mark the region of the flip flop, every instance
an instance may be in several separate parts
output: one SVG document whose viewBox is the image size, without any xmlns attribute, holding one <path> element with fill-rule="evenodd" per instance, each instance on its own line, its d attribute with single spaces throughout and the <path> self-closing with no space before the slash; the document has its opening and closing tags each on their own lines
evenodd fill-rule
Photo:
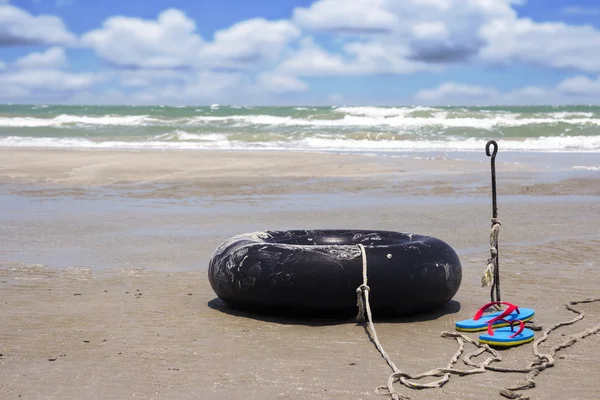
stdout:
<svg viewBox="0 0 600 400">
<path fill-rule="evenodd" d="M 456 322 L 456 331 L 473 332 L 485 330 L 492 319 L 503 319 L 510 321 L 520 320 L 524 322 L 531 320 L 536 312 L 532 309 L 528 308 L 520 308 L 512 303 L 504 302 L 492 302 L 485 305 L 479 309 L 472 319 L 469 319 Z M 483 314 L 487 309 L 498 304 L 502 304 L 507 306 L 506 310 L 494 312 L 484 315 Z M 497 328 L 502 327 L 509 326 L 510 322 L 495 325 Z"/>
<path fill-rule="evenodd" d="M 479 342 L 496 347 L 509 347 L 516 346 L 533 341 L 534 339 L 534 332 L 531 330 L 524 327 L 524 321 L 519 320 L 508 321 L 500 318 L 490 321 L 487 330 L 487 334 L 481 334 L 479 337 Z M 494 329 L 497 322 L 500 323 L 508 324 L 509 326 Z M 519 328 L 515 333 L 514 326 L 518 323 L 519 324 Z"/>
</svg>

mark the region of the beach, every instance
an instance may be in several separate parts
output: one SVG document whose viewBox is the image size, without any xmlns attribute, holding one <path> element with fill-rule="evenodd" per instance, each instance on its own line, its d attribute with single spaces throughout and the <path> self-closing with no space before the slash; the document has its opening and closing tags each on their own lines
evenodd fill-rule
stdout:
<svg viewBox="0 0 600 400">
<path fill-rule="evenodd" d="M 390 371 L 361 325 L 351 320 L 336 321 L 276 318 L 236 311 L 217 299 L 207 280 L 208 261 L 220 242 L 240 233 L 269 230 L 345 228 L 403 231 L 435 236 L 453 246 L 462 261 L 463 279 L 457 295 L 445 308 L 423 315 L 380 321 L 374 316 L 379 338 L 398 368 L 414 374 L 445 366 L 456 349 L 456 342 L 441 337 L 441 331 L 453 331 L 456 320 L 468 318 L 489 299 L 489 288 L 481 288 L 480 280 L 488 255 L 491 211 L 489 159 L 482 150 L 462 156 L 434 153 L 390 157 L 296 151 L 62 149 L 1 147 L 0 152 L 0 195 L 2 235 L 0 258 L 0 398 L 15 399 L 129 398 L 162 399 L 376 399 L 375 388 L 386 384 Z M 568 301 L 599 296 L 600 270 L 600 179 L 596 154 L 568 154 L 504 153 L 501 147 L 497 160 L 502 299 L 536 310 L 535 322 L 544 328 L 575 316 L 562 305 Z M 556 364 L 536 378 L 537 387 L 522 393 L 538 399 L 599 399 L 600 335 L 593 335 L 557 354 Z M 499 390 L 522 382 L 525 375 L 488 372 L 466 377 L 453 376 L 443 388 L 417 391 L 398 386 L 398 391 L 415 399 L 467 399 L 500 398 Z M 600 303 L 576 306 L 586 313 L 582 322 L 557 330 L 540 349 L 549 349 L 570 335 L 600 324 Z M 502 351 L 503 366 L 526 366 L 533 358 L 530 344 Z"/>
</svg>

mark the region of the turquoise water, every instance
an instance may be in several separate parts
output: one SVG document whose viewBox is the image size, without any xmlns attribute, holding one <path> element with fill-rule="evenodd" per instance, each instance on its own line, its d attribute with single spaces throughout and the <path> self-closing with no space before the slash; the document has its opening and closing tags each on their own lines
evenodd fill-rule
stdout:
<svg viewBox="0 0 600 400">
<path fill-rule="evenodd" d="M 162 149 L 206 149 L 331 151 L 336 152 L 375 153 L 414 151 L 481 151 L 488 139 L 496 139 L 504 151 L 551 152 L 600 152 L 600 106 L 512 107 L 258 107 L 236 106 L 176 107 L 0 105 L 0 146 L 11 147 Z"/>
</svg>

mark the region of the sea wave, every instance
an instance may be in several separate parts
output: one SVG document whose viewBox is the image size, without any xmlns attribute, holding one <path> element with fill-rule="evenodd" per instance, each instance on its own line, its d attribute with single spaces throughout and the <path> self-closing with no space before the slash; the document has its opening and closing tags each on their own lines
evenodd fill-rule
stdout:
<svg viewBox="0 0 600 400">
<path fill-rule="evenodd" d="M 592 118 L 595 114 L 591 112 L 555 112 L 550 114 L 546 113 L 540 114 L 539 115 L 546 117 L 551 117 L 557 119 L 578 118 L 584 117 L 585 118 Z"/>
<path fill-rule="evenodd" d="M 386 107 L 364 106 L 359 107 L 338 107 L 333 110 L 337 112 L 352 115 L 374 117 L 387 117 L 402 116 L 421 111 L 432 111 L 441 110 L 436 108 L 416 106 L 418 107 Z"/>
<path fill-rule="evenodd" d="M 200 116 L 191 118 L 186 122 L 189 126 L 197 123 L 218 122 L 239 122 L 251 125 L 286 126 L 342 127 L 383 127 L 414 128 L 435 126 L 456 128 L 454 127 L 485 129 L 491 129 L 501 127 L 519 127 L 529 125 L 549 125 L 553 126 L 559 123 L 571 125 L 588 125 L 600 126 L 600 119 L 588 118 L 571 119 L 567 118 L 560 119 L 552 118 L 517 118 L 513 116 L 499 116 L 492 118 L 465 118 L 417 117 L 368 117 L 347 115 L 339 119 L 307 119 L 266 115 L 249 115 L 245 116 Z"/>
<path fill-rule="evenodd" d="M 185 131 L 177 130 L 176 131 L 163 134 L 157 135 L 152 138 L 153 141 L 165 141 L 163 140 L 172 141 L 206 141 L 210 142 L 228 140 L 227 135 L 223 134 L 205 133 L 206 134 L 190 133 Z"/>
<path fill-rule="evenodd" d="M 137 126 L 163 122 L 163 120 L 145 115 L 135 116 L 132 115 L 128 116 L 79 116 L 63 114 L 52 118 L 22 117 L 0 117 L 0 127 L 57 127 L 71 125 L 93 125 L 116 126 Z"/>
<path fill-rule="evenodd" d="M 316 117 L 298 118 L 290 116 L 279 116 L 264 114 L 219 116 L 205 115 L 166 118 L 146 115 L 125 115 L 81 116 L 64 114 L 51 118 L 29 117 L 0 117 L 0 127 L 53 127 L 86 126 L 203 126 L 211 124 L 222 126 L 234 125 L 248 127 L 281 127 L 290 126 L 324 128 L 341 128 L 356 127 L 414 129 L 430 127 L 447 128 L 469 128 L 489 130 L 505 127 L 546 126 L 552 127 L 561 124 L 572 126 L 600 126 L 600 118 L 587 117 L 580 113 L 576 116 L 563 113 L 559 116 L 555 115 L 535 118 L 531 117 L 524 118 L 516 114 L 503 114 L 489 115 L 485 118 L 473 117 L 448 116 L 449 112 L 441 110 L 433 112 L 428 116 L 419 116 L 399 115 L 397 109 L 392 113 L 391 109 L 379 109 L 372 107 L 362 107 L 352 111 L 357 115 L 350 114 L 332 114 L 330 118 Z M 404 111 L 415 112 L 416 108 L 408 108 Z M 337 115 L 341 118 L 333 118 Z"/>
<path fill-rule="evenodd" d="M 278 150 L 288 150 L 338 152 L 374 152 L 439 151 L 478 151 L 485 146 L 486 141 L 474 138 L 441 140 L 360 140 L 337 137 L 303 137 L 294 139 L 271 141 L 250 141 L 228 140 L 225 135 L 195 135 L 185 132 L 176 132 L 157 136 L 147 141 L 95 141 L 84 138 L 41 138 L 12 136 L 0 138 L 0 146 L 7 147 L 89 148 L 120 149 L 183 149 Z M 565 136 L 563 137 L 546 137 L 521 140 L 498 140 L 499 144 L 504 151 L 578 152 L 600 152 L 600 136 Z"/>
</svg>

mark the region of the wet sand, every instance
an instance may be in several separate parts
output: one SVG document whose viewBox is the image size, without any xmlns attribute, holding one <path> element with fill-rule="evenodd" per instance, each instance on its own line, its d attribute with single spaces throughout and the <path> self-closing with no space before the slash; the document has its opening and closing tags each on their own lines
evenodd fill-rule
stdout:
<svg viewBox="0 0 600 400">
<path fill-rule="evenodd" d="M 2 242 L 0 246 L 0 355 L 0 398 L 65 398 L 298 399 L 385 398 L 374 394 L 375 387 L 386 383 L 390 371 L 361 326 L 351 321 L 291 320 L 236 312 L 214 297 L 206 276 L 207 262 L 218 244 L 234 234 L 268 229 L 337 228 L 385 229 L 434 235 L 456 248 L 463 264 L 463 283 L 449 306 L 428 315 L 376 322 L 379 338 L 400 369 L 415 373 L 446 365 L 456 348 L 454 341 L 440 337 L 441 331 L 452 331 L 455 320 L 469 317 L 490 295 L 479 283 L 488 250 L 490 208 L 488 160 L 422 160 L 294 153 L 72 151 L 56 150 L 0 150 L 0 193 Z M 504 299 L 537 310 L 535 321 L 545 327 L 573 316 L 561 306 L 565 301 L 600 296 L 600 236 L 597 225 L 600 215 L 600 180 L 592 174 L 551 179 L 534 166 L 498 162 L 502 291 Z M 596 334 L 560 353 L 556 365 L 536 378 L 538 387 L 524 393 L 538 399 L 599 399 L 600 337 Z M 419 391 L 399 390 L 415 399 L 500 398 L 498 390 L 522 381 L 522 375 L 490 373 L 466 377 L 453 377 L 444 388 Z M 541 351 L 566 339 L 566 335 L 600 324 L 600 304 L 581 305 L 586 319 L 553 335 Z M 532 358 L 530 345 L 502 351 L 503 365 L 525 366 Z"/>
</svg>

